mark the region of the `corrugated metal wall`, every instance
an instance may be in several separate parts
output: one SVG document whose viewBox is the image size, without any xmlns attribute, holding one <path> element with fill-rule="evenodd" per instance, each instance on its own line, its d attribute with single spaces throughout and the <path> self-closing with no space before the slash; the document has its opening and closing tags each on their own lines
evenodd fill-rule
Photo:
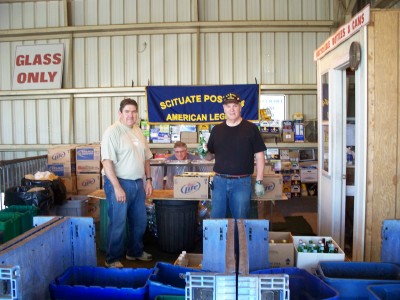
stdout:
<svg viewBox="0 0 400 300">
<path fill-rule="evenodd" d="M 307 119 L 316 119 L 317 113 L 316 90 L 316 66 L 313 60 L 313 52 L 330 34 L 332 23 L 332 0 L 190 0 L 86 0 L 38 1 L 16 3 L 0 3 L 0 145 L 16 144 L 21 145 L 79 143 L 96 142 L 100 140 L 103 130 L 115 120 L 119 101 L 125 96 L 132 96 L 139 101 L 141 118 L 146 118 L 145 85 L 200 85 L 260 83 L 263 93 L 278 93 L 287 95 L 287 115 L 289 119 L 294 112 L 303 112 Z M 45 43 L 65 43 L 65 60 L 62 91 L 36 91 L 32 93 L 11 91 L 13 63 L 16 45 L 42 44 Z"/>
</svg>

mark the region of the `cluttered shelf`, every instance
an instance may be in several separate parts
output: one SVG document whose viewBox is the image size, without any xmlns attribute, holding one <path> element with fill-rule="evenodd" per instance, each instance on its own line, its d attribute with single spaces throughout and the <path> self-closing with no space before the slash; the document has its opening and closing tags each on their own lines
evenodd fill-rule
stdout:
<svg viewBox="0 0 400 300">
<path fill-rule="evenodd" d="M 266 147 L 269 148 L 288 148 L 293 149 L 302 148 L 300 149 L 307 148 L 318 148 L 318 143 L 301 142 L 285 143 L 277 142 L 279 143 L 265 143 Z M 150 143 L 149 145 L 151 149 L 173 149 L 174 144 L 172 143 Z M 199 144 L 197 143 L 187 143 L 188 149 L 197 149 Z"/>
</svg>

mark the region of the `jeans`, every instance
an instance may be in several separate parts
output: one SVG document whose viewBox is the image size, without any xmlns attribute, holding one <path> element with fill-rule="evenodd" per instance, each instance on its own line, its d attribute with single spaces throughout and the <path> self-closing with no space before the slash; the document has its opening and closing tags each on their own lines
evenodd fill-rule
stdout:
<svg viewBox="0 0 400 300">
<path fill-rule="evenodd" d="M 142 179 L 134 180 L 118 179 L 121 186 L 124 190 L 126 194 L 126 202 L 117 202 L 115 196 L 114 189 L 109 179 L 104 175 L 104 189 L 106 196 L 106 200 L 108 203 L 108 215 L 109 219 L 106 252 L 106 262 L 111 263 L 120 259 L 125 253 L 125 241 L 127 236 L 127 244 L 126 254 L 135 257 L 141 256 L 143 252 L 143 238 L 147 225 L 147 217 L 145 203 L 145 191 Z M 126 228 L 128 231 L 126 234 Z"/>
<path fill-rule="evenodd" d="M 251 176 L 240 178 L 230 179 L 232 178 L 226 178 L 216 175 L 213 179 L 212 202 L 211 218 L 227 218 L 227 213 L 229 209 L 233 218 L 236 219 L 243 219 L 248 218 L 250 210 L 250 205 L 252 188 L 251 183 Z"/>
</svg>

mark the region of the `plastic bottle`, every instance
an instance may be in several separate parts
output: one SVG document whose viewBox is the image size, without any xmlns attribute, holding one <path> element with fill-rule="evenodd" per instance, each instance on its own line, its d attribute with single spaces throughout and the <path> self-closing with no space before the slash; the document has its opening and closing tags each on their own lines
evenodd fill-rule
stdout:
<svg viewBox="0 0 400 300">
<path fill-rule="evenodd" d="M 178 265 L 180 266 L 187 267 L 189 263 L 188 260 L 186 253 L 186 251 L 181 251 L 183 252 L 179 255 L 178 260 Z"/>
</svg>

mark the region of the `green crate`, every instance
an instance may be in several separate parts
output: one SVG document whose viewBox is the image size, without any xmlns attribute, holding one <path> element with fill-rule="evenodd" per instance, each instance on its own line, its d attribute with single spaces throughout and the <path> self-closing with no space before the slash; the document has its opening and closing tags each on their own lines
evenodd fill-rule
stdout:
<svg viewBox="0 0 400 300">
<path fill-rule="evenodd" d="M 13 212 L 8 212 L 0 211 L 0 229 L 3 233 L 1 242 L 3 243 L 8 241 L 21 234 L 21 223 L 20 216 L 21 218 L 21 213 Z"/>
<path fill-rule="evenodd" d="M 100 243 L 99 248 L 102 252 L 106 252 L 107 245 L 108 225 L 109 221 L 108 212 L 108 203 L 106 199 L 100 199 Z M 126 223 L 125 237 L 125 244 L 127 240 L 128 228 L 128 223 Z"/>
<path fill-rule="evenodd" d="M 33 217 L 38 215 L 39 209 L 38 207 L 27 205 L 12 205 L 3 210 L 3 212 L 17 212 L 21 214 L 21 233 L 23 233 L 33 228 Z"/>
</svg>

